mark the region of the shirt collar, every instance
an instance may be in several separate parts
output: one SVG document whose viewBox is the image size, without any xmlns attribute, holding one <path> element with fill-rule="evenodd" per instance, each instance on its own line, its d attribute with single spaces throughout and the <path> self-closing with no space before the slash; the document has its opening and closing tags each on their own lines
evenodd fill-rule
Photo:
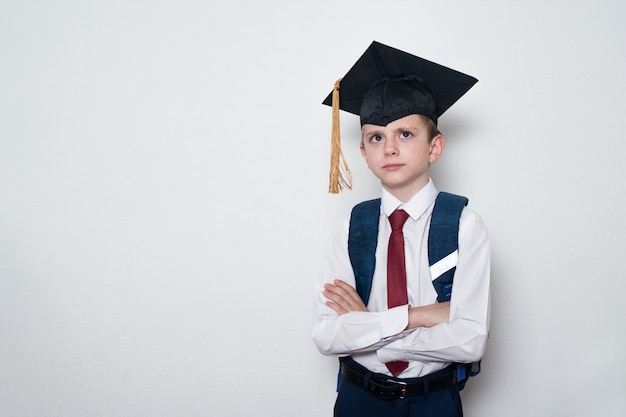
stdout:
<svg viewBox="0 0 626 417">
<path fill-rule="evenodd" d="M 406 211 L 413 220 L 416 220 L 425 213 L 428 208 L 435 201 L 438 192 L 431 178 L 429 178 L 428 184 L 415 194 L 407 203 L 403 203 L 389 192 L 383 188 L 381 198 L 381 208 L 387 217 L 395 210 L 400 208 Z"/>
</svg>

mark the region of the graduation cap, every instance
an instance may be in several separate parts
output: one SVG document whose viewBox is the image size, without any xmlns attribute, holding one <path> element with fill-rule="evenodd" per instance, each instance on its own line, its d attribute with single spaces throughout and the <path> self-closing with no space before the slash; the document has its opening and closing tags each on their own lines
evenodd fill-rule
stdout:
<svg viewBox="0 0 626 417">
<path fill-rule="evenodd" d="M 332 107 L 332 144 L 329 192 L 337 193 L 344 188 L 351 188 L 351 176 L 340 146 L 339 109 L 360 116 L 361 125 L 370 124 L 385 126 L 393 121 L 412 114 L 419 114 L 429 117 L 437 124 L 438 118 L 477 82 L 476 78 L 419 57 L 374 41 L 343 78 L 336 82 L 333 90 L 322 103 Z"/>
</svg>

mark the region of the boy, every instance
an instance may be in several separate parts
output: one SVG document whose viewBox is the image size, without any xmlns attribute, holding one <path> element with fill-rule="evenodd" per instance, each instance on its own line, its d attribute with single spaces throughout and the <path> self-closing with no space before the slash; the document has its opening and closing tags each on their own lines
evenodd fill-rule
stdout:
<svg viewBox="0 0 626 417">
<path fill-rule="evenodd" d="M 459 210 L 458 250 L 435 265 L 429 266 L 429 235 L 437 191 L 429 175 L 429 165 L 440 159 L 446 140 L 437 128 L 438 117 L 467 91 L 477 79 L 387 46 L 374 42 L 335 88 L 324 103 L 360 115 L 362 130 L 361 153 L 370 169 L 382 184 L 382 197 L 373 219 L 375 229 L 370 272 L 362 272 L 369 258 L 360 257 L 368 241 L 356 238 L 357 207 L 334 236 L 325 264 L 322 283 L 316 295 L 313 339 L 321 353 L 340 357 L 340 381 L 334 416 L 462 416 L 456 363 L 478 362 L 484 353 L 488 333 L 490 309 L 489 304 L 490 256 L 487 233 L 480 217 L 462 205 Z M 434 286 L 437 268 L 453 273 L 454 279 L 450 301 L 443 301 Z M 341 152 L 336 138 L 333 142 L 334 170 L 342 166 L 337 162 Z M 340 174 L 330 172 L 332 181 L 347 184 Z"/>
</svg>

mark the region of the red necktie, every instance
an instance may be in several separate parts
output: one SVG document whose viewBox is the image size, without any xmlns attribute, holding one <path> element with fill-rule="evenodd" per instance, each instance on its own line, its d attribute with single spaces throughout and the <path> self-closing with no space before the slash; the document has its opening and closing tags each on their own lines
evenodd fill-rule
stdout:
<svg viewBox="0 0 626 417">
<path fill-rule="evenodd" d="M 403 210 L 395 210 L 389 217 L 392 229 L 389 241 L 387 265 L 387 292 L 388 308 L 404 305 L 408 303 L 404 247 L 404 238 L 402 230 L 404 224 L 409 217 L 408 213 Z M 395 377 L 408 367 L 408 362 L 398 361 L 386 363 L 387 368 Z"/>
</svg>

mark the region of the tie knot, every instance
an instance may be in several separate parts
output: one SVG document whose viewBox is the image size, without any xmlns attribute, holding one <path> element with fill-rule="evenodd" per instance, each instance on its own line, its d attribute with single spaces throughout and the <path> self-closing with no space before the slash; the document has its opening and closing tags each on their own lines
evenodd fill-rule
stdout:
<svg viewBox="0 0 626 417">
<path fill-rule="evenodd" d="M 401 209 L 397 209 L 389 216 L 389 220 L 393 231 L 401 231 L 405 222 L 408 219 L 409 215 L 407 212 Z"/>
</svg>

